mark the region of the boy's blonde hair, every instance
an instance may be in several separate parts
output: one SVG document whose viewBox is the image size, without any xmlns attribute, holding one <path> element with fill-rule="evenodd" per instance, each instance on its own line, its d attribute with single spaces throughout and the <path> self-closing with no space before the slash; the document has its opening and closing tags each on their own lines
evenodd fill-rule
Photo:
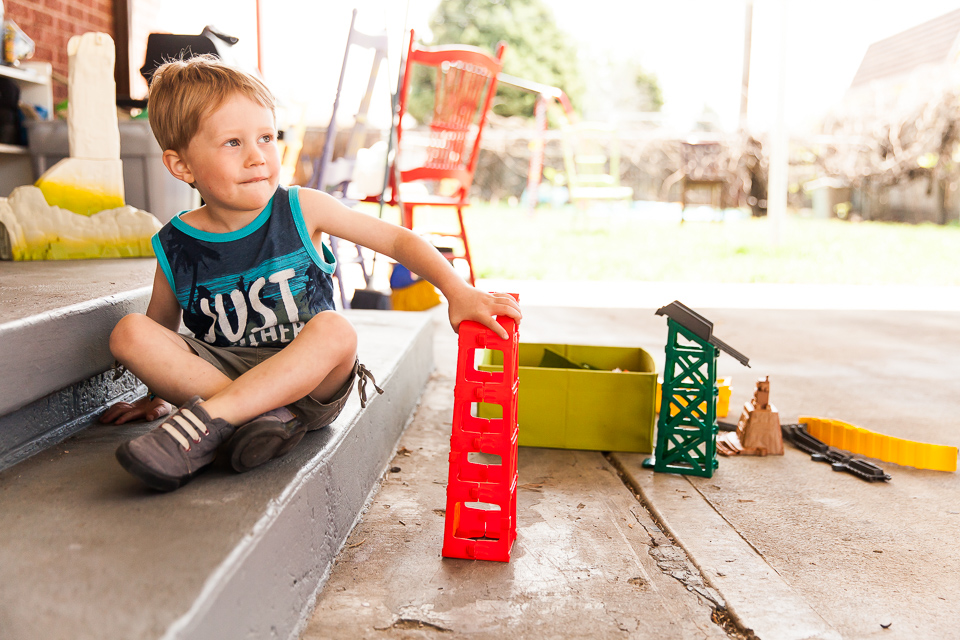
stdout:
<svg viewBox="0 0 960 640">
<path fill-rule="evenodd" d="M 161 149 L 183 152 L 196 134 L 205 115 L 221 106 L 232 95 L 238 93 L 275 113 L 275 98 L 263 82 L 251 75 L 228 65 L 214 55 L 204 54 L 185 59 L 178 59 L 167 62 L 158 67 L 152 77 L 148 101 L 149 122 Z"/>
</svg>

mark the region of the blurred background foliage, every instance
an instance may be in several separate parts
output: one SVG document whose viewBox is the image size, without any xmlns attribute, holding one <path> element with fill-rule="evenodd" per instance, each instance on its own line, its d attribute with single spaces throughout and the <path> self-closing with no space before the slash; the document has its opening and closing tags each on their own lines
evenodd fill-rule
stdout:
<svg viewBox="0 0 960 640">
<path fill-rule="evenodd" d="M 452 44 L 468 44 L 493 53 L 499 41 L 506 42 L 503 73 L 563 89 L 575 107 L 581 102 L 585 87 L 579 66 L 575 40 L 559 28 L 549 7 L 541 0 L 442 0 L 430 22 L 433 38 L 429 45 Z M 533 117 L 536 95 L 513 87 L 500 86 L 493 110 L 499 116 L 518 116 Z"/>
</svg>

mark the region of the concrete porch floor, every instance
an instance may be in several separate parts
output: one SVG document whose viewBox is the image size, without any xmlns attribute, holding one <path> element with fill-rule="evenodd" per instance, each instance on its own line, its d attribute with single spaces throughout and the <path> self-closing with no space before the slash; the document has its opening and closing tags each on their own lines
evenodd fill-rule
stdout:
<svg viewBox="0 0 960 640">
<path fill-rule="evenodd" d="M 517 539 L 510 564 L 441 559 L 456 342 L 438 309 L 435 348 L 437 368 L 381 488 L 342 551 L 301 639 L 329 638 L 682 638 L 755 637 L 766 639 L 843 638 L 960 638 L 953 622 L 960 600 L 960 476 L 879 462 L 893 480 L 874 485 L 832 469 L 787 444 L 784 457 L 723 458 L 712 479 L 655 473 L 640 466 L 645 455 L 520 448 Z M 715 323 L 716 335 L 751 358 L 751 370 L 722 355 L 719 372 L 735 379 L 729 421 L 735 422 L 758 376 L 771 375 L 771 398 L 785 423 L 805 414 L 836 418 L 886 434 L 955 446 L 960 442 L 960 345 L 958 312 L 697 308 Z M 523 341 L 643 346 L 662 364 L 667 322 L 647 309 L 575 308 L 526 304 L 521 331 Z M 789 287 L 776 299 L 757 299 L 757 306 L 789 305 Z M 885 308 L 884 298 L 865 296 L 850 306 Z M 699 294 L 686 286 L 692 305 Z"/>
<path fill-rule="evenodd" d="M 953 621 L 960 603 L 960 482 L 957 475 L 879 463 L 894 479 L 877 486 L 840 473 L 788 446 L 783 458 L 722 458 L 712 479 L 656 474 L 641 468 L 642 455 L 521 448 L 517 543 L 510 564 L 444 560 L 440 556 L 456 342 L 442 308 L 426 315 L 361 312 L 374 326 L 366 343 L 377 358 L 404 360 L 393 348 L 396 327 L 436 366 L 413 420 L 397 444 L 398 431 L 377 440 L 346 430 L 328 442 L 322 436 L 282 460 L 241 478 L 217 469 L 170 496 L 139 494 L 110 457 L 124 431 L 92 428 L 0 473 L 0 637 L 5 638 L 384 638 L 472 637 L 479 638 L 725 638 L 960 638 Z M 489 289 L 519 291 L 524 305 L 523 341 L 642 346 L 661 364 L 667 323 L 652 310 L 677 298 L 714 320 L 716 335 L 751 358 L 751 370 L 722 355 L 719 372 L 735 379 L 729 421 L 735 421 L 758 376 L 771 375 L 771 399 L 786 422 L 801 414 L 835 417 L 882 433 L 955 446 L 960 439 L 958 292 L 817 288 L 627 283 L 593 287 L 540 283 L 485 283 Z M 70 263 L 72 291 L 61 285 L 55 307 L 117 293 L 114 264 L 94 274 L 94 264 Z M 382 483 L 353 529 L 367 494 L 351 483 L 362 451 L 378 448 L 366 480 Z M 351 445 L 335 472 L 319 454 Z M 418 390 L 432 363 L 419 363 L 405 384 Z M 121 287 L 128 292 L 149 284 L 150 265 Z M 318 556 L 337 557 L 328 580 L 313 564 Z M 29 287 L 5 299 L 45 301 Z M 0 264 L 0 284 L 24 283 L 7 269 Z M 229 615 L 251 611 L 257 625 Z M 409 376 L 394 367 L 394 386 Z M 351 500 L 332 500 L 330 492 L 348 493 Z M 26 478 L 40 490 L 24 491 Z M 572 290 L 581 306 L 569 307 Z M 33 285 L 54 286 L 41 277 Z"/>
</svg>

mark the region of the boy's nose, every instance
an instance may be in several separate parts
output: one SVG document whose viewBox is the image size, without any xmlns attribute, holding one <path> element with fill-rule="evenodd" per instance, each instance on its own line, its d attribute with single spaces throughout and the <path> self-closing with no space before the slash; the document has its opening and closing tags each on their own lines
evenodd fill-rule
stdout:
<svg viewBox="0 0 960 640">
<path fill-rule="evenodd" d="M 250 148 L 249 146 L 246 160 L 248 165 L 257 165 L 265 163 L 265 157 L 262 151 L 255 146 Z"/>
</svg>

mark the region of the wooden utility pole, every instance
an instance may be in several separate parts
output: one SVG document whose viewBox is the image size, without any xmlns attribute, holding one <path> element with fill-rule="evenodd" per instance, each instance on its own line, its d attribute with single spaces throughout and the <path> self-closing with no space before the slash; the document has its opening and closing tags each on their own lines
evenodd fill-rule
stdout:
<svg viewBox="0 0 960 640">
<path fill-rule="evenodd" d="M 743 59 L 740 108 L 739 117 L 739 127 L 741 131 L 747 130 L 748 99 L 751 52 L 752 28 L 753 0 L 746 0 Z"/>
<path fill-rule="evenodd" d="M 768 200 L 768 219 L 771 232 L 771 243 L 775 246 L 779 246 L 781 222 L 786 217 L 789 162 L 789 142 L 785 118 L 786 100 L 786 74 L 788 7 L 786 0 L 779 0 L 779 36 L 777 46 L 778 70 L 775 85 L 776 107 L 776 116 L 771 135 L 767 200 Z"/>
</svg>

